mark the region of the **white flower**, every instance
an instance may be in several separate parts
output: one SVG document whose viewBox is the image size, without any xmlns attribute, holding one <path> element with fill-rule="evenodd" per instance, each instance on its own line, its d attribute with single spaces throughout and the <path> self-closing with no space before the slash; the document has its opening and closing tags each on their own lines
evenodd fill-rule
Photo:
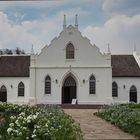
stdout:
<svg viewBox="0 0 140 140">
<path fill-rule="evenodd" d="M 46 122 L 45 126 L 48 127 L 48 124 Z"/>
<path fill-rule="evenodd" d="M 30 116 L 28 116 L 27 119 L 28 120 L 32 119 L 32 117 Z"/>
<path fill-rule="evenodd" d="M 36 115 L 39 115 L 39 112 L 36 112 Z"/>
<path fill-rule="evenodd" d="M 16 117 L 15 116 L 11 116 L 10 119 L 15 119 Z"/>
<path fill-rule="evenodd" d="M 34 134 L 30 137 L 35 138 L 37 136 Z"/>
<path fill-rule="evenodd" d="M 39 125 L 35 125 L 34 128 L 40 128 L 40 126 Z"/>
<path fill-rule="evenodd" d="M 10 123 L 9 126 L 12 127 L 14 126 L 14 123 Z"/>
<path fill-rule="evenodd" d="M 12 128 L 8 128 L 7 131 L 9 135 L 13 130 Z"/>
<path fill-rule="evenodd" d="M 19 121 L 17 119 L 16 122 L 15 122 L 17 126 L 20 126 Z"/>
<path fill-rule="evenodd" d="M 36 131 L 36 129 L 34 129 L 33 133 L 37 132 Z"/>
<path fill-rule="evenodd" d="M 19 134 L 21 137 L 22 133 L 22 132 L 20 132 Z"/>
<path fill-rule="evenodd" d="M 27 120 L 27 123 L 30 123 L 31 121 L 32 120 Z"/>
<path fill-rule="evenodd" d="M 22 112 L 18 115 L 23 116 L 25 116 L 25 114 L 26 113 Z"/>
<path fill-rule="evenodd" d="M 18 130 L 13 130 L 14 132 L 18 134 Z"/>
<path fill-rule="evenodd" d="M 33 115 L 33 119 L 36 119 L 37 117 L 37 115 Z"/>
<path fill-rule="evenodd" d="M 23 130 L 26 130 L 28 128 L 24 127 L 23 126 Z"/>
</svg>

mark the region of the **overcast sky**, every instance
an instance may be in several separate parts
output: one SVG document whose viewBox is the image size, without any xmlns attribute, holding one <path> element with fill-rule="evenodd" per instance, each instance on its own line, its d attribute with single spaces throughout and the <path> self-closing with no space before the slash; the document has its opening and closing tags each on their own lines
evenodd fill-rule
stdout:
<svg viewBox="0 0 140 140">
<path fill-rule="evenodd" d="M 27 52 L 30 52 L 32 44 L 34 45 L 35 52 L 39 53 L 46 44 L 49 45 L 51 41 L 54 37 L 59 35 L 62 30 L 63 20 L 63 15 L 66 14 L 67 18 L 67 25 L 74 25 L 74 18 L 75 14 L 78 14 L 78 19 L 79 29 L 83 35 L 90 39 L 91 43 L 96 45 L 100 48 L 101 52 L 107 52 L 107 45 L 109 42 L 111 51 L 114 54 L 132 54 L 135 43 L 139 54 L 140 52 L 140 0 L 77 0 L 57 0 L 55 1 L 36 1 L 32 2 L 26 1 L 12 2 L 0 1 L 0 48 L 6 48 L 13 49 L 19 47 Z"/>
</svg>

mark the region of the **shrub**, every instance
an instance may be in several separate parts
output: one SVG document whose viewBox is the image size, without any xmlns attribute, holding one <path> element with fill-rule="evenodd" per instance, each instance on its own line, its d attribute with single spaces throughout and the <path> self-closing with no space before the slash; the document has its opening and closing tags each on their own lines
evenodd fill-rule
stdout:
<svg viewBox="0 0 140 140">
<path fill-rule="evenodd" d="M 53 107 L 46 107 L 40 108 L 36 106 L 19 105 L 15 105 L 2 103 L 0 105 L 0 109 L 3 114 L 3 119 L 4 119 L 0 126 L 0 139 L 9 140 L 59 140 L 82 140 L 83 138 L 81 130 L 79 126 L 75 124 L 74 120 L 68 115 L 63 112 L 64 111 L 59 108 Z"/>
<path fill-rule="evenodd" d="M 140 139 L 140 111 L 138 111 L 134 109 L 133 110 L 134 106 L 133 104 L 124 104 L 120 105 L 112 105 L 108 107 L 102 109 L 97 112 L 96 115 L 108 121 L 109 121 L 116 126 L 117 126 L 126 132 L 132 133 L 133 134 L 139 137 Z"/>
</svg>

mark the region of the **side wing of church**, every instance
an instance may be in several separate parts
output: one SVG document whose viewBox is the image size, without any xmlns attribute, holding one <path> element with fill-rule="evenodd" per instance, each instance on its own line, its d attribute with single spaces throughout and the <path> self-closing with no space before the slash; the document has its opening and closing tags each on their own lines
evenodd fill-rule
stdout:
<svg viewBox="0 0 140 140">
<path fill-rule="evenodd" d="M 63 29 L 59 36 L 54 38 L 51 42 L 49 46 L 46 46 L 42 49 L 40 54 L 32 54 L 29 56 L 25 55 L 21 56 L 10 56 L 0 55 L 0 101 L 16 103 L 44 104 L 70 104 L 74 103 L 81 104 L 94 104 L 98 105 L 114 103 L 114 102 L 118 103 L 135 102 L 140 102 L 140 58 L 139 53 L 135 52 L 131 55 L 113 55 L 109 52 L 105 54 L 102 54 L 99 49 L 96 45 L 92 45 L 87 38 L 82 36 L 80 30 L 79 32 L 78 27 L 77 14 L 75 20 L 75 24 L 73 27 L 72 25 L 66 26 L 66 18 L 64 15 L 64 22 Z"/>
</svg>

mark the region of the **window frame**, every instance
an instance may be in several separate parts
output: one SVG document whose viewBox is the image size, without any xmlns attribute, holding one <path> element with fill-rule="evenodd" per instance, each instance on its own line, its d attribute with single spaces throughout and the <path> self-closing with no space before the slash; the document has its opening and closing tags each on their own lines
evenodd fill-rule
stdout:
<svg viewBox="0 0 140 140">
<path fill-rule="evenodd" d="M 112 84 L 112 97 L 118 97 L 118 84 L 114 81 Z"/>
<path fill-rule="evenodd" d="M 96 79 L 94 75 L 91 75 L 89 79 L 89 94 L 91 95 L 95 95 L 96 93 Z"/>
<path fill-rule="evenodd" d="M 7 92 L 7 89 L 5 85 L 2 85 L 0 88 L 0 92 Z"/>
<path fill-rule="evenodd" d="M 25 95 L 25 86 L 23 82 L 20 82 L 18 85 L 18 97 L 24 97 Z"/>
<path fill-rule="evenodd" d="M 75 49 L 73 44 L 72 43 L 68 43 L 66 47 L 66 59 L 69 60 L 75 59 Z"/>
<path fill-rule="evenodd" d="M 51 94 L 51 78 L 48 74 L 45 79 L 45 94 Z"/>
</svg>

